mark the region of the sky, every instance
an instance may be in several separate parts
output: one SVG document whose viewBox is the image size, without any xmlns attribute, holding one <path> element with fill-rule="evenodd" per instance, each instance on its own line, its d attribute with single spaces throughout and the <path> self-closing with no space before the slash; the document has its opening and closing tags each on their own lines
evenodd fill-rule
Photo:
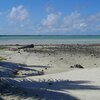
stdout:
<svg viewBox="0 0 100 100">
<path fill-rule="evenodd" d="M 100 35 L 100 0 L 0 0 L 0 35 Z"/>
</svg>

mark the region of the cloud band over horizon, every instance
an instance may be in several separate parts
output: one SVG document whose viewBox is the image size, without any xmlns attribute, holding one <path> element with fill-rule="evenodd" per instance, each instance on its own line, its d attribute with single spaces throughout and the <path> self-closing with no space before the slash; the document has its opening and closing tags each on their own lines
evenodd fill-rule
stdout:
<svg viewBox="0 0 100 100">
<path fill-rule="evenodd" d="M 44 16 L 40 16 L 39 20 L 35 20 L 37 16 L 34 13 L 36 12 L 29 11 L 29 9 L 24 5 L 20 4 L 15 6 L 10 7 L 7 11 L 2 12 L 1 10 L 0 13 L 0 18 L 1 22 L 0 27 L 0 35 L 12 34 L 17 34 L 15 35 L 24 34 L 39 35 L 46 34 L 44 35 L 52 34 L 50 35 L 57 34 L 63 34 L 67 35 L 74 34 L 72 35 L 79 34 L 83 34 L 81 35 L 88 34 L 100 34 L 100 13 L 99 11 L 95 13 L 87 15 L 82 15 L 84 14 L 76 9 L 75 10 L 68 13 L 66 12 L 62 12 L 58 10 L 53 10 L 53 7 L 51 7 L 47 6 L 43 12 L 44 14 Z M 33 15 L 33 16 L 30 15 L 34 14 Z"/>
</svg>

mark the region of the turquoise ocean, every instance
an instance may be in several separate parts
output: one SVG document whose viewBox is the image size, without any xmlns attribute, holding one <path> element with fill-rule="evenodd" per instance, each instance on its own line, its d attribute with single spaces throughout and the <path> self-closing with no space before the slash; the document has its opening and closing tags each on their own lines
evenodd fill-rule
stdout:
<svg viewBox="0 0 100 100">
<path fill-rule="evenodd" d="M 0 44 L 100 44 L 100 35 L 0 35 Z"/>
</svg>

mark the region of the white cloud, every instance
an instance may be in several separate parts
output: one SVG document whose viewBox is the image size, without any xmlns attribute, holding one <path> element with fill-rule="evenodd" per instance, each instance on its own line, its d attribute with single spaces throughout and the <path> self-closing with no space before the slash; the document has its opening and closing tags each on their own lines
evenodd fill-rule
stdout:
<svg viewBox="0 0 100 100">
<path fill-rule="evenodd" d="M 28 15 L 29 15 L 27 9 L 22 5 L 20 5 L 16 7 L 12 7 L 12 8 L 8 16 L 9 20 L 13 22 L 16 21 L 23 21 L 27 19 Z"/>
<path fill-rule="evenodd" d="M 80 13 L 79 13 L 75 11 L 76 12 L 73 12 L 69 15 L 64 17 L 64 23 L 67 24 L 77 22 L 75 21 L 80 19 Z"/>
<path fill-rule="evenodd" d="M 94 22 L 99 22 L 100 20 L 100 12 L 96 14 L 89 17 L 88 16 L 88 21 L 93 23 Z"/>
<path fill-rule="evenodd" d="M 53 33 L 58 32 L 62 33 L 60 32 L 66 32 L 64 33 L 69 32 L 76 32 L 74 31 L 82 33 L 80 32 L 83 32 L 87 33 L 88 32 L 94 32 L 100 30 L 100 23 L 99 25 L 100 21 L 100 13 L 98 13 L 94 15 L 90 16 L 92 15 L 86 16 L 82 16 L 79 12 L 75 11 L 76 12 L 71 12 L 73 13 L 66 15 L 68 16 L 64 16 L 61 20 L 61 18 L 60 14 L 52 13 L 47 15 L 47 18 L 43 19 L 42 22 L 42 23 L 37 30 L 35 29 L 37 32 L 51 32 Z"/>
<path fill-rule="evenodd" d="M 45 26 L 50 27 L 56 24 L 60 16 L 60 13 L 57 14 L 51 13 L 46 16 L 48 17 L 42 20 L 42 25 Z"/>
<path fill-rule="evenodd" d="M 84 31 L 88 28 L 86 28 L 87 26 L 87 24 L 84 18 L 81 17 L 80 12 L 79 14 L 76 10 L 75 12 L 73 12 L 70 14 L 66 16 L 61 19 L 61 13 L 51 13 L 46 16 L 48 17 L 44 19 L 43 18 L 42 23 L 37 30 L 37 32 L 70 32 L 75 30 Z"/>
<path fill-rule="evenodd" d="M 48 8 L 47 11 L 48 11 L 47 16 L 40 21 L 40 23 L 38 23 L 38 26 L 34 26 L 34 28 L 31 26 L 35 24 L 29 25 L 28 23 L 27 27 L 28 25 L 32 27 L 31 30 L 35 33 L 49 33 L 47 32 L 56 33 L 60 33 L 81 32 L 79 33 L 83 32 L 88 33 L 86 32 L 91 32 L 100 31 L 100 13 L 95 14 L 93 15 L 83 16 L 77 11 L 75 11 L 71 13 L 66 15 L 67 16 L 62 16 L 62 13 L 57 12 L 53 12 L 51 8 Z M 27 19 L 29 16 L 29 14 L 27 10 L 24 6 L 20 5 L 21 6 L 13 7 L 12 8 L 10 12 L 8 17 L 10 21 L 15 22 L 21 22 L 20 25 L 21 28 L 24 28 L 25 24 L 25 23 L 24 23 Z M 29 21 L 27 22 L 29 23 Z"/>
<path fill-rule="evenodd" d="M 71 14 L 64 17 L 64 20 L 62 24 L 62 27 L 65 27 L 69 29 L 70 30 L 81 30 L 87 26 L 87 25 L 84 18 L 82 16 L 81 18 L 80 12 L 79 14 L 76 10 L 75 12 L 72 12 Z"/>
</svg>

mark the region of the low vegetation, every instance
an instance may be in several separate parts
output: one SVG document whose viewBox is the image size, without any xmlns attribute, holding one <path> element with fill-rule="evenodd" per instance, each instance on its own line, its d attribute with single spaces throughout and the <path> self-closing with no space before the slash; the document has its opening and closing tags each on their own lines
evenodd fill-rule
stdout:
<svg viewBox="0 0 100 100">
<path fill-rule="evenodd" d="M 0 61 L 7 60 L 5 57 L 1 57 L 0 55 Z"/>
</svg>

